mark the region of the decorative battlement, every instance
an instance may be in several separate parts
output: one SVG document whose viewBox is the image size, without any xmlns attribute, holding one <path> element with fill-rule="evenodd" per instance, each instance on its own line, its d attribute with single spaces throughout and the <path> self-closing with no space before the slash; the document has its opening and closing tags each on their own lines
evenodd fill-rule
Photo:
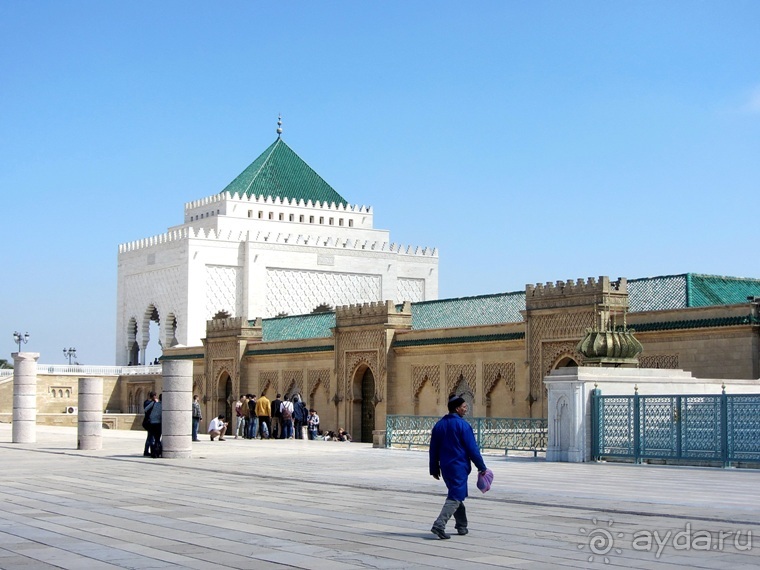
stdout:
<svg viewBox="0 0 760 570">
<path fill-rule="evenodd" d="M 558 281 L 555 283 L 547 282 L 546 284 L 526 285 L 526 297 L 549 297 L 579 295 L 587 295 L 591 293 L 607 293 L 614 292 L 622 294 L 627 294 L 627 278 L 620 278 L 616 281 L 610 281 L 609 277 L 605 276 L 599 276 L 598 282 L 594 277 L 590 277 L 586 280 L 580 278 L 576 281 L 570 279 L 566 281 Z"/>
<path fill-rule="evenodd" d="M 526 310 L 550 309 L 585 306 L 593 307 L 616 313 L 627 310 L 628 304 L 627 279 L 621 277 L 616 281 L 612 281 L 606 276 L 601 276 L 597 279 L 593 278 L 563 281 L 551 283 L 532 285 L 526 285 Z"/>
<path fill-rule="evenodd" d="M 397 308 L 396 304 L 391 300 L 387 300 L 383 302 L 370 302 L 336 307 L 336 327 L 377 324 L 388 324 L 406 327 L 411 327 L 411 303 L 407 301 L 402 306 L 400 312 Z"/>
<path fill-rule="evenodd" d="M 252 195 L 248 196 L 224 192 L 186 203 L 185 206 L 185 211 L 192 210 L 198 208 L 207 207 L 213 204 L 220 204 L 228 200 L 244 204 L 254 205 L 283 206 L 305 208 L 339 212 L 347 212 L 361 214 L 367 214 L 372 213 L 372 208 L 368 206 L 350 205 L 331 203 L 330 204 L 324 203 L 300 200 L 277 197 Z"/>
<path fill-rule="evenodd" d="M 190 239 L 214 240 L 240 242 L 251 242 L 288 245 L 295 245 L 333 249 L 341 249 L 383 252 L 414 256 L 429 257 L 438 257 L 438 249 L 418 246 L 409 246 L 393 243 L 349 238 L 334 236 L 298 234 L 248 230 L 244 231 L 222 230 L 186 227 L 166 233 L 119 245 L 119 253 L 136 251 L 171 242 Z"/>
<path fill-rule="evenodd" d="M 207 332 L 226 331 L 242 328 L 244 324 L 248 326 L 248 320 L 241 317 L 231 317 L 227 318 L 206 320 L 206 328 Z"/>
<path fill-rule="evenodd" d="M 250 321 L 243 317 L 230 317 L 219 319 L 206 320 L 206 335 L 207 339 L 216 339 L 233 336 L 256 340 L 261 340 L 262 336 L 262 328 L 261 319 Z"/>
</svg>

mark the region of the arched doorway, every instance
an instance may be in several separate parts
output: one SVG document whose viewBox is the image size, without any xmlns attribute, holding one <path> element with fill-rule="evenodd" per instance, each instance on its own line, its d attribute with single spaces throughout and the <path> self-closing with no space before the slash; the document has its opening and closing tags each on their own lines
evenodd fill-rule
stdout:
<svg viewBox="0 0 760 570">
<path fill-rule="evenodd" d="M 353 402 L 353 408 L 351 432 L 354 441 L 359 441 L 365 443 L 373 443 L 373 432 L 375 429 L 375 380 L 371 369 L 366 365 L 357 369 L 354 377 Z"/>
<path fill-rule="evenodd" d="M 217 401 L 216 410 L 213 415 L 216 416 L 223 413 L 225 416 L 225 421 L 230 422 L 231 427 L 234 420 L 232 416 L 232 407 L 234 398 L 232 392 L 232 381 L 230 375 L 225 371 L 220 376 L 217 388 Z"/>
</svg>

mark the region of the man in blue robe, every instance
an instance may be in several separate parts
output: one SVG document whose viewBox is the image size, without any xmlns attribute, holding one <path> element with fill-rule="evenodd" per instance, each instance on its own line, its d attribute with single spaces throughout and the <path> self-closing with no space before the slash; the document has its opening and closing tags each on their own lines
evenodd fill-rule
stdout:
<svg viewBox="0 0 760 570">
<path fill-rule="evenodd" d="M 471 470 L 471 463 L 474 463 L 480 473 L 485 472 L 486 466 L 481 455 L 471 425 L 463 419 L 468 407 L 463 398 L 452 394 L 448 404 L 449 414 L 438 421 L 432 431 L 429 453 L 429 473 L 437 480 L 442 475 L 448 490 L 448 494 L 440 514 L 434 523 L 431 531 L 441 539 L 449 539 L 450 535 L 445 532 L 446 524 L 453 514 L 455 520 L 455 527 L 459 535 L 466 535 L 468 531 L 464 500 L 468 496 L 467 480 Z"/>
</svg>

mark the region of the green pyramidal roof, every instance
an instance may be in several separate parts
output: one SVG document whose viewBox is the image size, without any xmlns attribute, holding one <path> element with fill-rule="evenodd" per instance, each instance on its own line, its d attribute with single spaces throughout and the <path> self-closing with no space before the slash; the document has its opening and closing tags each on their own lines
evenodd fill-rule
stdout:
<svg viewBox="0 0 760 570">
<path fill-rule="evenodd" d="M 326 182 L 283 141 L 279 138 L 222 191 L 234 195 L 278 198 L 307 202 L 327 204 L 348 205 L 347 201 Z"/>
</svg>

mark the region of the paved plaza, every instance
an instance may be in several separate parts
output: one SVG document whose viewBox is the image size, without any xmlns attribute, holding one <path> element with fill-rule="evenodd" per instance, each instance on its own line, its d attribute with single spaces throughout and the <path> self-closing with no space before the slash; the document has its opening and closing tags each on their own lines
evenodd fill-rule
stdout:
<svg viewBox="0 0 760 570">
<path fill-rule="evenodd" d="M 471 534 L 440 541 L 429 530 L 445 498 L 445 486 L 428 475 L 426 452 L 380 449 L 357 443 L 235 440 L 194 442 L 192 459 L 154 459 L 142 457 L 144 432 L 104 431 L 102 451 L 77 451 L 75 428 L 37 426 L 36 444 L 12 444 L 10 424 L 0 424 L 0 569 L 295 568 L 337 570 L 360 568 L 388 569 L 409 568 L 756 568 L 760 566 L 760 470 L 605 464 L 547 463 L 540 458 L 486 455 L 486 463 L 495 473 L 493 490 L 482 496 L 472 475 L 467 507 Z"/>
</svg>

